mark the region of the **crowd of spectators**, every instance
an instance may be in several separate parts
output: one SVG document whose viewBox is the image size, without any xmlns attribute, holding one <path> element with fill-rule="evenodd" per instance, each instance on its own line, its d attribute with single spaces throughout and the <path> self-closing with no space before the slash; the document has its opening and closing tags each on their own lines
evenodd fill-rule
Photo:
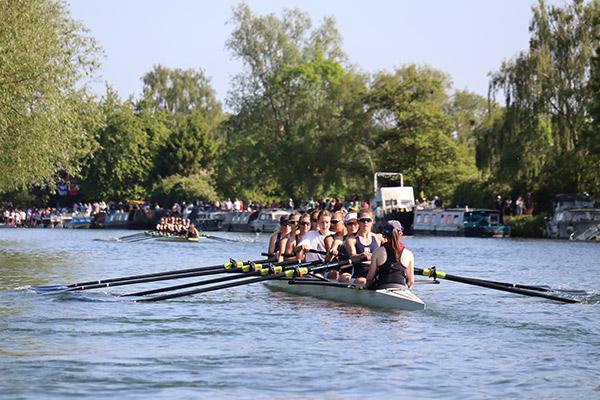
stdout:
<svg viewBox="0 0 600 400">
<path fill-rule="evenodd" d="M 176 202 L 171 207 L 163 208 L 157 203 L 141 202 L 131 202 L 127 203 L 117 202 L 75 202 L 69 206 L 57 207 L 41 207 L 33 206 L 25 208 L 19 208 L 8 205 L 2 210 L 2 221 L 6 226 L 17 227 L 31 227 L 48 226 L 50 221 L 63 215 L 79 215 L 93 217 L 102 213 L 107 214 L 117 211 L 126 212 L 138 209 L 154 211 L 160 211 L 160 216 L 175 216 L 185 219 L 192 218 L 200 211 L 227 211 L 232 212 L 255 211 L 265 208 L 276 208 L 290 210 L 296 209 L 305 211 L 326 209 L 332 212 L 344 209 L 349 210 L 358 210 L 369 206 L 369 202 L 355 198 L 343 201 L 337 198 L 329 198 L 318 200 L 312 198 L 302 201 L 297 204 L 291 198 L 286 201 L 278 202 L 263 203 L 252 201 L 245 202 L 241 200 L 228 198 L 222 201 L 208 202 L 197 201 L 193 203 L 189 202 Z"/>
</svg>

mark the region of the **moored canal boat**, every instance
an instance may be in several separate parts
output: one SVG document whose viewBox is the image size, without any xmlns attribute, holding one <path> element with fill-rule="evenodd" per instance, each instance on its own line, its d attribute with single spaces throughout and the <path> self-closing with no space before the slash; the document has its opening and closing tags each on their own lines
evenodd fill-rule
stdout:
<svg viewBox="0 0 600 400">
<path fill-rule="evenodd" d="M 510 237 L 510 227 L 501 223 L 501 218 L 500 213 L 496 210 L 484 209 L 452 208 L 450 209 L 428 209 L 415 211 L 415 218 L 413 226 L 416 234 L 426 234 L 456 236 L 481 237 Z"/>
</svg>

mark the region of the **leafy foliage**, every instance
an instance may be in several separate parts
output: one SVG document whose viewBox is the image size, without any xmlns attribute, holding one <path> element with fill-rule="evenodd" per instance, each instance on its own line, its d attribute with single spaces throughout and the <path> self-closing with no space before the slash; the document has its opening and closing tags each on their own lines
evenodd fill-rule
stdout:
<svg viewBox="0 0 600 400">
<path fill-rule="evenodd" d="M 449 198 L 458 184 L 462 181 L 476 177 L 477 173 L 472 157 L 466 143 L 462 143 L 452 136 L 455 131 L 452 118 L 447 111 L 451 104 L 447 93 L 449 86 L 447 77 L 439 71 L 426 67 L 409 65 L 398 69 L 393 74 L 381 73 L 376 76 L 367 103 L 375 122 L 376 136 L 375 140 L 378 151 L 378 164 L 383 170 L 402 171 L 409 178 L 417 193 L 422 192 L 430 196 L 438 195 Z"/>
<path fill-rule="evenodd" d="M 171 175 L 158 181 L 153 188 L 153 200 L 159 202 L 159 204 L 168 205 L 178 201 L 189 200 L 216 201 L 218 197 L 208 176 L 200 174 L 193 174 L 188 176 L 176 175 Z"/>
<path fill-rule="evenodd" d="M 499 71 L 492 75 L 491 88 L 493 93 L 503 92 L 506 109 L 503 120 L 482 136 L 484 142 L 495 151 L 484 157 L 496 180 L 506 182 L 513 186 L 526 187 L 548 195 L 558 192 L 571 192 L 586 191 L 598 193 L 600 188 L 589 175 L 597 176 L 597 168 L 589 168 L 589 144 L 584 141 L 584 135 L 589 125 L 588 106 L 594 94 L 587 82 L 591 71 L 594 48 L 598 45 L 597 34 L 599 27 L 595 21 L 599 11 L 599 3 L 576 0 L 564 7 L 546 6 L 544 1 L 540 0 L 538 6 L 533 9 L 534 15 L 530 27 L 532 35 L 529 50 L 520 54 L 516 59 L 503 64 Z"/>
<path fill-rule="evenodd" d="M 109 88 L 101 104 L 102 113 L 105 117 L 105 123 L 103 128 L 97 131 L 97 140 L 99 148 L 88 161 L 89 165 L 84 171 L 85 178 L 83 184 L 84 191 L 89 198 L 122 200 L 141 199 L 145 198 L 148 194 L 146 186 L 152 165 L 151 148 L 148 134 L 141 119 L 135 115 L 132 105 L 127 103 L 121 103 L 116 94 Z"/>
<path fill-rule="evenodd" d="M 88 36 L 83 26 L 72 20 L 63 2 L 51 0 L 0 0 L 0 192 L 22 188 L 52 180 L 58 171 L 77 172 L 81 161 L 92 149 L 91 134 L 100 122 L 95 102 L 88 96 L 85 86 L 80 85 L 97 67 L 97 57 L 99 50 L 94 39 Z"/>
</svg>

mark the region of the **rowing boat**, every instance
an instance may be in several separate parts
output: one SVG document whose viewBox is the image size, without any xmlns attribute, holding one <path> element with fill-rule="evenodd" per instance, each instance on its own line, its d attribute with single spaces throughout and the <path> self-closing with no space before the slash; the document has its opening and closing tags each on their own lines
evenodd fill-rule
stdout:
<svg viewBox="0 0 600 400">
<path fill-rule="evenodd" d="M 162 237 L 157 237 L 156 239 L 157 241 L 176 242 L 198 242 L 200 238 L 196 237 L 189 237 L 169 236 L 166 236 Z"/>
<path fill-rule="evenodd" d="M 425 309 L 425 303 L 408 289 L 404 289 L 396 288 L 392 289 L 370 290 L 364 289 L 351 284 L 331 281 L 321 280 L 313 278 L 298 278 L 290 280 L 286 279 L 281 279 L 264 282 L 267 287 L 275 291 L 283 291 L 304 296 L 309 296 L 344 303 L 355 304 L 372 307 L 391 308 L 412 311 Z"/>
<path fill-rule="evenodd" d="M 198 237 L 191 237 L 179 236 L 171 234 L 153 231 L 147 231 L 143 233 L 147 236 L 155 237 L 157 241 L 180 242 L 198 242 L 200 238 L 205 238 L 204 236 Z"/>
</svg>

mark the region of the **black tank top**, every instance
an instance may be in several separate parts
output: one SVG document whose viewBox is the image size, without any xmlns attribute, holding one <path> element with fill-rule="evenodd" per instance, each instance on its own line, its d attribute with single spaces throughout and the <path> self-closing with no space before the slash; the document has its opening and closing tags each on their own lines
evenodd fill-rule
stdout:
<svg viewBox="0 0 600 400">
<path fill-rule="evenodd" d="M 355 240 L 355 246 L 357 254 L 368 253 L 374 253 L 379 246 L 374 233 L 369 234 L 371 238 L 371 242 L 367 245 L 362 244 L 360 240 L 359 234 L 356 235 Z M 352 276 L 355 278 L 362 277 L 366 278 L 370 267 L 370 261 L 363 261 L 359 263 L 354 264 Z"/>
<path fill-rule="evenodd" d="M 282 237 L 281 239 L 281 235 L 280 231 L 277 235 L 274 248 L 274 252 L 278 252 L 280 249 L 280 244 Z"/>
<path fill-rule="evenodd" d="M 385 263 L 378 267 L 377 274 L 374 281 L 373 288 L 377 290 L 387 286 L 402 285 L 406 285 L 406 267 L 402 265 L 400 260 L 404 249 L 401 251 L 399 260 L 395 262 L 395 255 L 393 250 L 389 246 L 384 246 L 387 258 Z"/>
</svg>

